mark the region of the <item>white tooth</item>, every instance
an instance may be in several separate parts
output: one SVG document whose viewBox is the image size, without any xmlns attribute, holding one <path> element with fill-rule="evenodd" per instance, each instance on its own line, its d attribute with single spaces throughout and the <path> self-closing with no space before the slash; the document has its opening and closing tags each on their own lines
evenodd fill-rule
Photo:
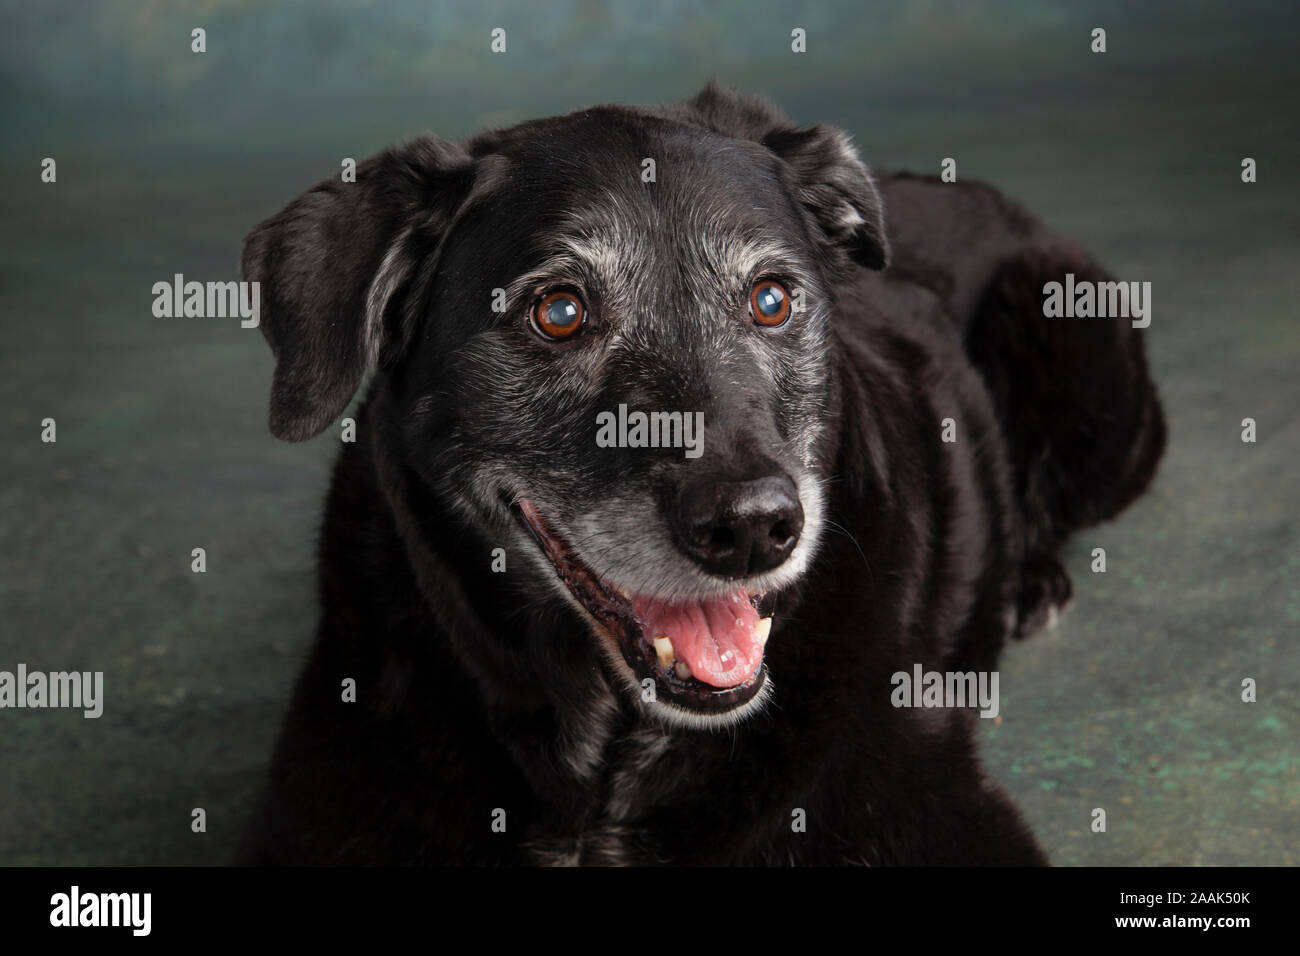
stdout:
<svg viewBox="0 0 1300 956">
<path fill-rule="evenodd" d="M 666 666 L 674 662 L 675 657 L 675 652 L 671 640 L 668 636 L 655 637 L 653 642 L 660 664 Z"/>
<path fill-rule="evenodd" d="M 755 634 L 760 648 L 765 647 L 771 630 L 772 620 L 771 616 L 757 621 L 755 625 Z"/>
<path fill-rule="evenodd" d="M 677 661 L 675 667 L 676 674 L 679 678 L 684 680 L 688 679 L 693 675 L 689 666 L 685 661 Z"/>
<path fill-rule="evenodd" d="M 630 599 L 630 595 L 626 589 L 616 584 L 614 586 L 615 591 L 622 597 L 626 599 Z"/>
</svg>

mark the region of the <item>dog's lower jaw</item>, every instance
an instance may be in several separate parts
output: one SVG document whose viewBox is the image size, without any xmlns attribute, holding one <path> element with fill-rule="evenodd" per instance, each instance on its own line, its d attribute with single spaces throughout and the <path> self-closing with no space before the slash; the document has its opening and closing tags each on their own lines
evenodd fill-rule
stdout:
<svg viewBox="0 0 1300 956">
<path fill-rule="evenodd" d="M 616 638 L 588 616 L 587 621 L 618 686 L 633 703 L 641 715 L 668 728 L 699 730 L 716 730 L 740 723 L 760 712 L 769 702 L 773 693 L 773 685 L 766 662 L 760 664 L 756 675 L 743 685 L 744 693 L 736 697 L 737 702 L 716 710 L 703 711 L 682 706 L 667 698 L 661 698 L 653 680 L 639 676 L 623 657 Z"/>
<path fill-rule="evenodd" d="M 638 704 L 645 715 L 668 728 L 715 731 L 745 722 L 759 713 L 768 705 L 774 694 L 774 686 L 766 664 L 762 664 L 754 682 L 753 691 L 743 702 L 728 709 L 710 713 L 702 713 L 681 707 L 669 701 L 645 698 L 645 687 L 636 684 L 635 676 L 628 668 L 626 675 L 619 674 L 627 683 L 630 692 L 638 695 Z"/>
</svg>

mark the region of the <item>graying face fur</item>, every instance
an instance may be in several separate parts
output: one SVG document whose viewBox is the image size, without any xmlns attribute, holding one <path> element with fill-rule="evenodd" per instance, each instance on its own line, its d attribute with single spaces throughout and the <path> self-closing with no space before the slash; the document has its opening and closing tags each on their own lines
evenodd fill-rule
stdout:
<svg viewBox="0 0 1300 956">
<path fill-rule="evenodd" d="M 825 430 L 830 309 L 823 263 L 801 212 L 780 181 L 777 157 L 757 145 L 651 129 L 639 142 L 565 164 L 574 185 L 549 182 L 522 200 L 510 184 L 547 178 L 528 164 L 545 161 L 528 153 L 511 157 L 481 215 L 466 220 L 452 250 L 444 254 L 445 275 L 475 275 L 476 288 L 433 297 L 432 323 L 457 322 L 470 327 L 420 403 L 428 411 L 454 393 L 459 403 L 439 467 L 447 494 L 476 516 L 510 528 L 506 508 L 521 497 L 532 500 L 585 564 L 628 592 L 678 599 L 713 597 L 735 585 L 702 571 L 675 545 L 667 514 L 683 482 L 700 473 L 747 479 L 775 469 L 795 482 L 806 520 L 794 553 L 780 566 L 747 582 L 754 592 L 784 586 L 802 574 L 814 552 L 822 524 L 822 494 L 817 452 Z M 603 448 L 597 444 L 597 416 L 622 404 L 633 410 L 702 413 L 705 427 L 700 458 L 685 458 L 681 449 Z M 587 327 L 570 341 L 547 342 L 530 325 L 529 313 L 539 296 L 554 288 L 574 290 L 588 305 Z M 779 329 L 757 325 L 750 313 L 749 290 L 763 278 L 778 278 L 792 294 L 794 312 Z M 503 255 L 493 238 L 517 233 L 527 218 L 527 237 Z M 641 182 L 642 157 L 656 158 L 656 182 Z M 495 289 L 504 290 L 504 312 L 490 311 Z M 727 180 L 714 171 L 719 154 L 726 154 Z"/>
</svg>

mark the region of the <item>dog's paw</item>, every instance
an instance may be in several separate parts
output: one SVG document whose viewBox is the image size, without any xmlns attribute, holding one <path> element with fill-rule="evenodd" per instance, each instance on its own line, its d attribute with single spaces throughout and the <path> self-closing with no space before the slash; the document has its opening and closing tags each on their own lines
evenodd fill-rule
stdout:
<svg viewBox="0 0 1300 956">
<path fill-rule="evenodd" d="M 1073 586 L 1067 573 L 1055 556 L 1044 553 L 1034 553 L 1027 558 L 1021 568 L 1021 584 L 1018 602 L 1018 620 L 1014 635 L 1019 640 L 1043 630 L 1051 630 L 1057 627 L 1061 617 L 1070 607 Z"/>
</svg>

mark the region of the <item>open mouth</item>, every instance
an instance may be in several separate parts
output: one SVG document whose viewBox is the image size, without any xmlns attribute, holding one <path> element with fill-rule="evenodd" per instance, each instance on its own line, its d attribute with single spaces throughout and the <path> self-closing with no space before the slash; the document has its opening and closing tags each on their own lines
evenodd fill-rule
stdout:
<svg viewBox="0 0 1300 956">
<path fill-rule="evenodd" d="M 657 697 L 702 714 L 720 714 L 745 704 L 761 690 L 767 678 L 762 656 L 771 625 L 771 617 L 762 617 L 759 610 L 763 597 L 738 586 L 724 595 L 706 599 L 671 601 L 652 596 L 628 594 L 582 562 L 567 543 L 553 531 L 531 502 L 520 498 L 515 507 L 518 516 L 573 597 L 612 640 L 639 682 L 653 679 Z"/>
</svg>

